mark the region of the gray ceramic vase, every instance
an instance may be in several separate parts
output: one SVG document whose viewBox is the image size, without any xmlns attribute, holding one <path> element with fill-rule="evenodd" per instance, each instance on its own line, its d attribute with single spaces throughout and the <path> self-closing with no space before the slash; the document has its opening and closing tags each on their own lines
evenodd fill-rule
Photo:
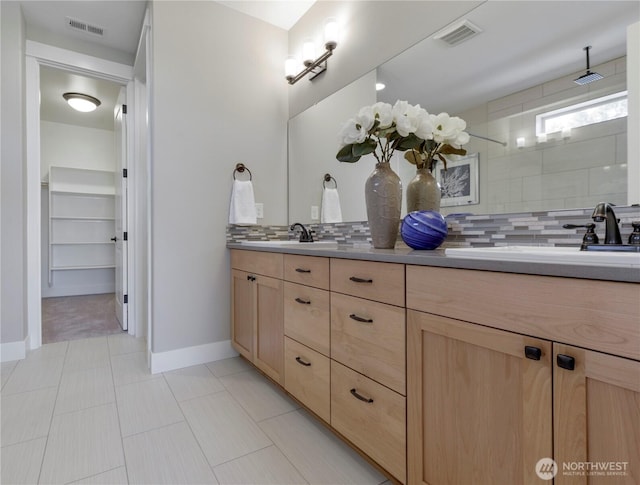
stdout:
<svg viewBox="0 0 640 485">
<path fill-rule="evenodd" d="M 435 178 L 427 168 L 421 168 L 416 170 L 416 176 L 411 180 L 407 186 L 407 191 L 406 195 L 407 203 L 407 212 L 430 210 L 440 212 L 441 190 Z"/>
<path fill-rule="evenodd" d="M 372 239 L 373 248 L 389 249 L 394 248 L 397 240 L 399 230 L 402 196 L 402 186 L 400 178 L 391 168 L 389 163 L 378 163 L 366 182 L 365 187 L 365 195 L 368 221 Z"/>
</svg>

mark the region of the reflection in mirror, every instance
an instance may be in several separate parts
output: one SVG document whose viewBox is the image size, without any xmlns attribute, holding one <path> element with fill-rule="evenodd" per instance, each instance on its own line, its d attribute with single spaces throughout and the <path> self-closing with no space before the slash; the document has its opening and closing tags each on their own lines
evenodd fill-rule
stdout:
<svg viewBox="0 0 640 485">
<path fill-rule="evenodd" d="M 336 162 L 337 134 L 342 124 L 361 108 L 378 100 L 393 103 L 398 99 L 421 105 L 433 114 L 444 110 L 465 120 L 470 133 L 506 142 L 506 146 L 475 137 L 464 147 L 468 153 L 478 153 L 478 202 L 462 207 L 442 207 L 442 212 L 496 213 L 582 207 L 591 207 L 600 200 L 626 204 L 626 117 L 568 130 L 557 130 L 542 137 L 536 131 L 536 115 L 626 90 L 626 30 L 628 25 L 638 21 L 640 6 L 637 2 L 520 2 L 486 2 L 464 16 L 484 31 L 456 47 L 446 46 L 431 38 L 427 38 L 347 87 L 294 118 L 290 121 L 289 198 L 289 220 L 311 222 L 311 207 L 320 205 L 323 175 L 329 171 L 339 182 L 344 221 L 365 221 L 364 182 L 374 168 L 375 160 L 362 159 L 354 165 Z M 581 87 L 573 80 L 584 72 L 584 50 L 585 45 L 591 45 L 591 68 L 605 77 L 601 80 Z M 404 188 L 415 174 L 415 168 L 397 153 L 391 167 L 400 175 Z M 387 88 L 374 96 L 373 87 L 376 80 L 383 81 Z M 523 147 L 516 146 L 516 138 L 525 138 Z M 322 113 L 320 120 L 314 121 L 314 112 Z M 545 35 L 540 35 L 543 24 Z"/>
</svg>

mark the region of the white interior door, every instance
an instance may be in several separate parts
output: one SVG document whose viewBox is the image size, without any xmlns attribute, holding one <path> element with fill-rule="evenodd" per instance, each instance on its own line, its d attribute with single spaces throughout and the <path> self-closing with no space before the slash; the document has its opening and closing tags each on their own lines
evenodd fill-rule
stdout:
<svg viewBox="0 0 640 485">
<path fill-rule="evenodd" d="M 127 246 L 128 242 L 127 225 L 127 179 L 126 175 L 127 163 L 126 117 L 125 88 L 122 88 L 114 112 L 114 125 L 116 150 L 115 199 L 115 286 L 116 316 L 123 330 L 128 330 L 127 303 L 128 299 L 127 270 Z"/>
</svg>

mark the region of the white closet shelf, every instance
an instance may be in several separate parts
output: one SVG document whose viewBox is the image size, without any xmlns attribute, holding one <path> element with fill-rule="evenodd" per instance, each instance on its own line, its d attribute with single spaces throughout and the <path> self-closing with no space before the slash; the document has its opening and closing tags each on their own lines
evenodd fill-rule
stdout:
<svg viewBox="0 0 640 485">
<path fill-rule="evenodd" d="M 77 270 L 100 269 L 106 269 L 115 268 L 115 265 L 80 265 L 78 266 L 70 265 L 68 266 L 55 266 L 51 268 L 52 271 Z"/>
<path fill-rule="evenodd" d="M 51 244 L 54 245 L 113 245 L 115 241 L 64 241 L 60 242 L 56 241 L 52 241 Z"/>
<path fill-rule="evenodd" d="M 56 220 L 68 220 L 89 221 L 115 221 L 115 217 L 91 216 L 51 216 L 51 219 Z"/>
<path fill-rule="evenodd" d="M 79 188 L 75 186 L 62 186 L 59 184 L 49 190 L 53 194 L 76 195 L 86 196 L 107 197 L 115 197 L 115 189 L 103 189 L 99 187 L 91 188 Z"/>
</svg>

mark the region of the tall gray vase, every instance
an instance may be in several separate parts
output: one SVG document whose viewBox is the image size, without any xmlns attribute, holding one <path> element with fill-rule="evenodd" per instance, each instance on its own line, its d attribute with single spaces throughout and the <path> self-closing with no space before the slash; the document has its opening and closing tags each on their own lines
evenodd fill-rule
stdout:
<svg viewBox="0 0 640 485">
<path fill-rule="evenodd" d="M 397 240 L 399 230 L 402 195 L 402 186 L 400 178 L 391 168 L 389 163 L 378 163 L 366 182 L 365 187 L 365 195 L 368 221 L 371 233 L 373 247 L 384 249 L 394 248 Z"/>
<path fill-rule="evenodd" d="M 407 200 L 407 212 L 430 210 L 440 212 L 441 190 L 435 178 L 427 168 L 421 168 L 416 170 L 416 176 L 408 183 L 406 196 Z"/>
</svg>

